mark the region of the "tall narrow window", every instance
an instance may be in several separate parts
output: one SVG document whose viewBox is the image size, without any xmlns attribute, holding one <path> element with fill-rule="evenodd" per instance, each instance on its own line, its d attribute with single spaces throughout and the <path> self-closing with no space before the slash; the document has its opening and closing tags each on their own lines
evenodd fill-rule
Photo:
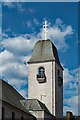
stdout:
<svg viewBox="0 0 80 120">
<path fill-rule="evenodd" d="M 2 108 L 2 120 L 4 120 L 5 116 L 5 110 L 3 106 Z"/>
<path fill-rule="evenodd" d="M 12 120 L 14 120 L 14 112 L 12 112 Z"/>
<path fill-rule="evenodd" d="M 60 70 L 58 68 L 58 77 L 60 77 Z"/>
<path fill-rule="evenodd" d="M 25 117 L 21 116 L 21 120 L 24 120 L 24 118 Z"/>
<path fill-rule="evenodd" d="M 63 83 L 63 78 L 61 77 L 60 70 L 58 70 L 58 84 L 60 87 Z"/>
</svg>

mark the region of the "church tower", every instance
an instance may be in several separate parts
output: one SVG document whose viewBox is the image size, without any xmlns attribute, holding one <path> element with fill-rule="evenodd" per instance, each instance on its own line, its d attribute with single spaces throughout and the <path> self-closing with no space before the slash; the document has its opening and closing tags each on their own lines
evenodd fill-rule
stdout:
<svg viewBox="0 0 80 120">
<path fill-rule="evenodd" d="M 28 66 L 28 97 L 30 99 L 37 99 L 44 103 L 51 113 L 52 114 L 57 117 L 60 118 L 63 116 L 63 69 L 59 61 L 58 54 L 57 50 L 53 43 L 52 44 L 51 40 L 47 39 L 48 40 L 41 40 L 37 42 L 36 43 L 33 49 L 33 52 L 31 57 L 29 61 L 28 62 L 29 65 Z"/>
</svg>

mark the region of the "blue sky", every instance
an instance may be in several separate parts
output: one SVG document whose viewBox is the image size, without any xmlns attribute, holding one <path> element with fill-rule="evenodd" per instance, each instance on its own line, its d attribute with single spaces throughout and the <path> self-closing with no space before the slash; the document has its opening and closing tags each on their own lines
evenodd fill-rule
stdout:
<svg viewBox="0 0 80 120">
<path fill-rule="evenodd" d="M 57 2 L 49 3 L 38 3 L 28 3 L 24 2 L 20 3 L 19 2 L 15 3 L 5 2 L 2 6 L 2 27 L 3 39 L 1 40 L 0 49 L 0 58 L 2 55 L 2 64 L 0 67 L 0 76 L 2 76 L 5 80 L 16 88 L 23 96 L 27 96 L 27 92 L 28 86 L 27 82 L 28 76 L 28 67 L 27 62 L 29 59 L 31 55 L 33 47 L 37 40 L 44 39 L 44 33 L 42 28 L 43 26 L 44 19 L 48 20 L 48 25 L 49 25 L 47 38 L 51 39 L 53 43 L 54 43 L 58 50 L 60 61 L 64 68 L 64 107 L 63 105 L 64 110 L 64 114 L 65 114 L 67 110 L 71 110 L 76 116 L 78 113 L 78 3 L 55 3 Z"/>
</svg>

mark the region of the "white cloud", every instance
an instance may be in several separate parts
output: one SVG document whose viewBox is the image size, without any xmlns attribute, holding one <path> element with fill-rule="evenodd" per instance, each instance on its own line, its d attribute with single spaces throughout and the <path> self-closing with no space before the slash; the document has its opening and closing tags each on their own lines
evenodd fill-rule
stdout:
<svg viewBox="0 0 80 120">
<path fill-rule="evenodd" d="M 67 97 L 69 98 L 73 96 L 78 95 L 78 89 L 79 85 L 78 76 L 78 69 L 68 70 L 68 68 L 64 68 L 63 75 L 63 79 L 64 87 L 63 85 L 64 93 L 64 98 L 68 98 Z M 74 74 L 71 74 L 72 73 Z"/>
<path fill-rule="evenodd" d="M 31 34 L 30 39 L 25 38 L 25 36 L 21 36 L 12 38 L 5 39 L 2 43 L 7 50 L 15 54 L 19 55 L 20 54 L 24 55 L 26 53 L 30 52 L 32 49 L 34 45 L 37 40 L 38 39 L 34 36 L 32 35 Z"/>
<path fill-rule="evenodd" d="M 9 8 L 15 8 L 16 7 L 17 8 L 19 12 L 26 12 L 23 6 L 22 5 L 23 3 L 17 1 L 19 0 L 14 1 L 10 0 L 7 2 L 7 0 L 6 1 L 4 0 L 3 3 L 3 5 Z"/>
<path fill-rule="evenodd" d="M 0 55 L 0 76 L 2 76 L 7 79 L 27 79 L 27 65 L 23 64 L 25 62 L 24 59 L 25 61 L 25 56 L 22 56 L 17 58 L 17 56 L 10 52 L 6 50 L 5 50 L 1 52 Z"/>
<path fill-rule="evenodd" d="M 63 72 L 63 77 L 64 79 L 63 80 L 64 84 L 72 80 L 73 76 L 70 75 L 68 68 L 65 68 Z"/>
<path fill-rule="evenodd" d="M 64 68 L 63 76 L 64 84 L 64 95 L 63 93 L 64 101 L 64 106 L 63 108 L 64 112 L 64 116 L 66 112 L 67 111 L 71 111 L 76 115 L 78 115 L 78 86 L 79 88 L 78 83 L 78 69 L 69 70 L 68 68 Z"/>
<path fill-rule="evenodd" d="M 64 80 L 63 78 L 64 82 L 63 80 L 64 84 L 65 84 L 72 81 L 74 82 L 78 82 L 78 68 L 71 70 L 67 69 L 69 68 L 64 68 L 63 75 Z"/>
<path fill-rule="evenodd" d="M 2 39 L 2 28 L 0 26 L 0 42 Z"/>
<path fill-rule="evenodd" d="M 10 51 L 5 50 L 1 52 L 0 55 L 0 65 L 5 64 L 11 61 L 14 61 L 13 53 L 8 52 Z"/>
<path fill-rule="evenodd" d="M 11 78 L 18 79 L 27 79 L 27 66 L 23 64 L 24 65 L 17 63 L 19 62 L 14 63 L 16 62 L 12 63 L 7 63 L 6 66 L 4 65 L 3 64 L 0 68 L 0 74 L 1 72 L 3 76 L 7 79 L 13 79 Z"/>
<path fill-rule="evenodd" d="M 78 115 L 78 96 L 74 96 L 68 99 L 64 99 L 65 106 L 63 107 L 64 111 L 64 115 L 65 115 L 67 111 L 72 111 L 74 115 Z"/>
<path fill-rule="evenodd" d="M 26 64 L 29 60 L 31 56 L 32 55 L 27 56 L 29 55 L 20 57 L 20 59 L 23 63 L 26 62 Z"/>
<path fill-rule="evenodd" d="M 56 24 L 52 26 L 49 26 L 47 36 L 47 38 L 52 40 L 55 45 L 56 45 L 57 49 L 61 50 L 65 50 L 69 47 L 67 43 L 66 44 L 66 39 L 67 37 L 72 35 L 73 34 L 73 30 L 71 26 L 70 25 L 66 26 L 62 24 L 60 22 L 57 24 L 60 24 L 61 28 Z M 44 30 L 45 29 L 41 29 L 40 33 L 38 33 L 38 36 L 42 39 L 46 38 L 43 36 L 45 36 L 44 31 Z M 58 17 L 58 19 L 59 19 L 59 18 Z M 61 25 L 62 25 L 62 26 L 61 27 Z M 63 26 L 64 26 L 64 27 L 63 28 Z"/>
<path fill-rule="evenodd" d="M 5 80 L 10 84 L 19 92 L 25 97 L 27 96 L 27 89 L 26 85 L 27 87 L 27 78 L 28 74 L 27 71 L 28 73 L 27 69 L 27 65 L 23 64 L 17 60 L 19 60 L 20 59 L 15 59 L 16 55 L 15 57 L 13 54 L 6 50 L 4 50 L 4 51 L 0 53 L 0 76 L 3 76 L 4 81 Z M 23 56 L 20 57 L 20 58 L 22 62 L 26 61 L 28 59 L 26 56 L 26 58 Z M 26 91 L 25 88 L 23 87 L 26 87 L 26 88 Z"/>
<path fill-rule="evenodd" d="M 2 32 L 2 30 L 0 26 L 0 35 Z"/>
</svg>

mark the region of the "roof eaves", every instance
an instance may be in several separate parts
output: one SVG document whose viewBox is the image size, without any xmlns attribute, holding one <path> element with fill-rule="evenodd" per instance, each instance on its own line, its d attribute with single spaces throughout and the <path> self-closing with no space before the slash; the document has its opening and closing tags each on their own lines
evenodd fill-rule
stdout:
<svg viewBox="0 0 80 120">
<path fill-rule="evenodd" d="M 20 109 L 19 107 L 15 106 L 14 105 L 3 100 L 1 101 L 4 102 L 12 106 L 13 107 L 14 107 L 22 111 L 23 112 L 24 112 L 34 117 L 29 111 L 24 108 L 25 110 Z M 23 107 L 23 106 L 22 105 L 22 107 Z"/>
<path fill-rule="evenodd" d="M 49 62 L 55 61 L 55 59 L 53 60 L 47 60 L 37 61 L 33 61 L 29 62 L 31 61 L 27 62 L 29 64 L 38 63 Z"/>
</svg>

